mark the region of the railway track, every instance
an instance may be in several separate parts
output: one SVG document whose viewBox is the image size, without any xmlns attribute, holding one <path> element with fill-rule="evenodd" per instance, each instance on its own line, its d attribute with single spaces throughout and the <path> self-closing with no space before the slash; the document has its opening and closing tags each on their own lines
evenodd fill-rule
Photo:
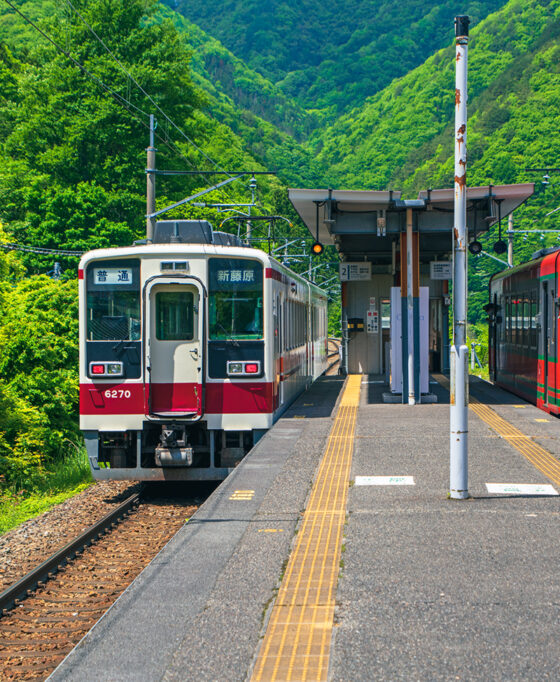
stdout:
<svg viewBox="0 0 560 682">
<path fill-rule="evenodd" d="M 195 511 L 200 501 L 192 496 L 181 499 L 142 499 L 134 494 L 116 509 L 42 564 L 41 569 L 33 571 L 0 595 L 0 603 L 4 610 L 0 619 L 0 678 L 7 681 L 18 680 L 44 680 L 107 610 L 117 598 Z"/>
<path fill-rule="evenodd" d="M 332 375 L 337 374 L 340 364 L 339 347 L 340 349 L 340 340 L 335 338 L 329 338 L 328 341 L 327 359 L 329 364 L 325 373 L 327 375 Z"/>
</svg>

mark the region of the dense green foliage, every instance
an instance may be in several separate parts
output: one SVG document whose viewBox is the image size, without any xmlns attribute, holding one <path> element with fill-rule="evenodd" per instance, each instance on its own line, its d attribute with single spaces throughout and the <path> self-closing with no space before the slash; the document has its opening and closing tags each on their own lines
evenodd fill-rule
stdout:
<svg viewBox="0 0 560 682">
<path fill-rule="evenodd" d="M 158 168 L 278 170 L 278 177 L 258 176 L 256 213 L 283 215 L 294 223 L 289 229 L 280 221 L 271 246 L 280 246 L 282 237 L 299 240 L 308 236 L 288 200 L 284 184 L 323 187 L 403 189 L 411 197 L 421 188 L 453 185 L 454 62 L 452 16 L 468 12 L 473 20 L 469 74 L 468 183 L 481 185 L 541 180 L 524 168 L 559 166 L 560 0 L 470 0 L 462 6 L 447 0 L 432 8 L 415 0 L 372 4 L 361 0 L 345 0 L 332 4 L 306 0 L 301 4 L 236 2 L 204 3 L 199 0 L 76 0 L 75 6 L 122 64 L 121 68 L 67 2 L 18 0 L 16 5 L 94 75 L 93 81 L 6 5 L 0 5 L 0 143 L 3 160 L 0 170 L 0 241 L 79 251 L 127 244 L 144 235 L 145 205 L 145 149 L 148 143 L 148 113 L 157 115 Z M 0 476 L 10 491 L 61 487 L 54 463 L 73 459 L 66 482 L 75 487 L 83 473 L 77 418 L 77 258 L 0 252 Z M 516 228 L 554 228 L 558 213 L 545 216 L 560 204 L 560 175 L 553 175 L 547 191 L 539 191 L 515 216 Z M 482 255 L 470 262 L 469 317 L 473 337 L 484 342 L 483 305 L 489 275 L 504 266 Z M 211 185 L 224 176 L 157 177 L 157 203 L 160 208 Z M 206 196 L 203 200 L 248 203 L 248 176 Z M 232 214 L 188 205 L 170 215 L 205 218 L 235 230 Z M 515 262 L 525 261 L 536 248 L 556 241 L 556 236 L 516 236 Z M 320 281 L 333 274 L 334 254 L 327 250 L 316 273 Z M 45 276 L 59 260 L 65 273 L 57 282 Z M 332 307 L 328 330 L 337 334 L 338 301 Z M 495 228 L 481 240 L 489 252 L 496 237 Z M 289 260 L 295 270 L 307 270 L 307 259 Z M 185 138 L 157 109 L 161 107 L 186 134 Z M 263 236 L 263 224 L 254 223 L 253 234 Z"/>
<path fill-rule="evenodd" d="M 445 0 L 435 6 L 416 0 L 386 1 L 374 3 L 357 0 L 340 0 L 331 3 L 314 0 L 292 3 L 279 0 L 264 3 L 257 0 L 220 2 L 208 2 L 204 0 L 165 0 L 169 4 L 220 41 L 255 70 L 270 80 L 287 96 L 295 99 L 307 109 L 320 110 L 321 118 L 331 118 L 349 108 L 362 104 L 365 99 L 387 86 L 395 78 L 403 75 L 420 64 L 436 50 L 448 42 L 454 16 L 468 13 L 475 23 L 504 4 L 503 0 L 470 0 L 462 3 Z M 221 64 L 210 64 L 217 78 L 222 79 Z"/>
<path fill-rule="evenodd" d="M 23 11 L 110 89 L 130 102 L 124 107 L 5 6 L 0 13 L 0 69 L 3 85 L 0 95 L 0 136 L 4 161 L 0 169 L 1 217 L 4 229 L 0 240 L 49 248 L 83 251 L 98 247 L 129 244 L 144 233 L 145 193 L 144 159 L 148 138 L 146 110 L 154 111 L 156 105 L 145 97 L 73 12 L 61 11 L 59 4 L 49 2 L 20 4 Z M 80 446 L 77 418 L 78 377 L 77 372 L 77 258 L 0 253 L 0 477 L 12 489 L 37 489 L 53 483 L 52 461 L 71 457 Z M 162 16 L 156 1 L 105 1 L 75 3 L 82 15 L 102 37 L 124 67 L 197 145 L 193 145 L 159 118 L 159 163 L 165 167 L 213 167 L 207 156 L 227 168 L 263 168 L 246 150 L 251 147 L 226 124 L 209 115 L 207 108 L 212 100 L 190 77 L 190 49 L 172 21 Z M 211 184 L 212 178 L 196 176 L 158 182 L 158 204 L 162 206 Z M 285 202 L 277 180 L 264 178 L 259 183 L 259 198 L 264 210 L 274 212 L 275 201 Z M 246 183 L 236 183 L 210 196 L 211 200 L 247 201 Z M 52 269 L 54 259 L 61 261 L 65 273 L 63 281 L 54 281 L 43 274 Z M 201 217 L 202 209 L 190 209 L 190 213 Z"/>
</svg>

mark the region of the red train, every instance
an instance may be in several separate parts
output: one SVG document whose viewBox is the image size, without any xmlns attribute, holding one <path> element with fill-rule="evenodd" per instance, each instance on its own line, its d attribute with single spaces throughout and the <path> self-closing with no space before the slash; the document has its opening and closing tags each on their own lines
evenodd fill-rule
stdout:
<svg viewBox="0 0 560 682">
<path fill-rule="evenodd" d="M 490 378 L 498 385 L 535 404 L 542 409 L 552 414 L 560 414 L 560 375 L 558 359 L 558 335 L 560 255 L 560 247 L 553 247 L 535 252 L 531 261 L 493 276 L 489 285 L 489 303 L 485 308 L 489 315 L 489 352 Z"/>
</svg>

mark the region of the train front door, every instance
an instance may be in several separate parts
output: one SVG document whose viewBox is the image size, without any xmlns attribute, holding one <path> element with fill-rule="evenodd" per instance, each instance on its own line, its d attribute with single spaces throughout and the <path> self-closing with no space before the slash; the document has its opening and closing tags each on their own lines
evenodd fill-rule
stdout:
<svg viewBox="0 0 560 682">
<path fill-rule="evenodd" d="M 204 321 L 204 305 L 205 295 L 200 284 L 194 279 L 157 278 L 146 285 L 144 298 L 145 304 L 145 353 L 146 411 L 148 415 L 195 418 L 203 413 Z"/>
</svg>

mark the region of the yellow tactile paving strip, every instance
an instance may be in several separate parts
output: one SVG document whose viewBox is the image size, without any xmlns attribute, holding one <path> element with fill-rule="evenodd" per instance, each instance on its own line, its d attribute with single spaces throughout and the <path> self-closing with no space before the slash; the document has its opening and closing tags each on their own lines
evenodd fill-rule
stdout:
<svg viewBox="0 0 560 682">
<path fill-rule="evenodd" d="M 474 397 L 470 395 L 469 405 L 470 409 L 525 457 L 540 471 L 556 484 L 560 486 L 560 461 L 514 426 L 500 416 L 492 409 Z M 432 376 L 444 387 L 449 389 L 449 379 L 443 375 L 433 374 Z"/>
<path fill-rule="evenodd" d="M 350 375 L 348 379 L 327 443 L 326 450 L 320 465 L 293 549 L 270 618 L 251 679 L 255 681 L 323 680 L 327 678 L 335 603 L 335 593 L 338 579 L 343 529 L 345 521 L 347 496 L 362 375 Z"/>
</svg>

